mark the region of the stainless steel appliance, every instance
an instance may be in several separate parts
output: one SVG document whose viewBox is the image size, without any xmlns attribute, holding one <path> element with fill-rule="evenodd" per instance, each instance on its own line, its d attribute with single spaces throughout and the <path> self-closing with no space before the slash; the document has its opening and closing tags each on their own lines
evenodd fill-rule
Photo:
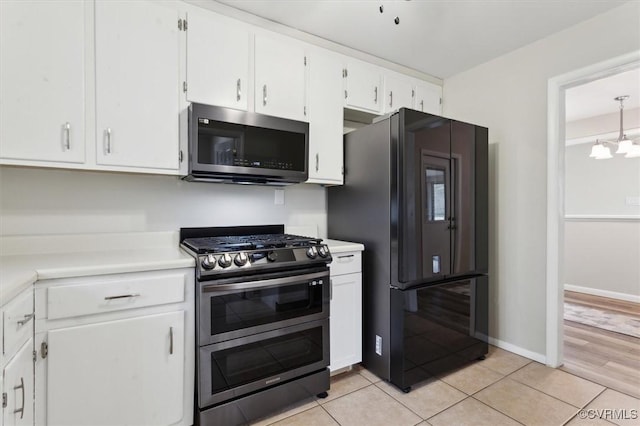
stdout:
<svg viewBox="0 0 640 426">
<path fill-rule="evenodd" d="M 308 151 L 309 127 L 308 123 L 291 120 L 231 109 L 194 103 L 189 106 L 189 152 L 188 156 L 189 172 L 185 179 L 191 181 L 226 182 L 283 185 L 304 182 L 308 177 Z"/>
<path fill-rule="evenodd" d="M 196 422 L 201 425 L 244 424 L 298 400 L 315 395 L 323 397 L 329 388 L 329 314 L 330 284 L 328 264 L 332 258 L 327 246 L 320 239 L 284 234 L 282 225 L 251 227 L 181 228 L 181 247 L 196 258 L 196 343 Z"/>
<path fill-rule="evenodd" d="M 328 188 L 328 233 L 331 238 L 363 242 L 366 248 L 363 257 L 364 310 L 363 361 L 368 369 L 406 391 L 417 382 L 482 356 L 487 353 L 488 271 L 488 132 L 486 128 L 407 109 L 401 109 L 388 117 L 345 135 L 345 186 Z"/>
</svg>

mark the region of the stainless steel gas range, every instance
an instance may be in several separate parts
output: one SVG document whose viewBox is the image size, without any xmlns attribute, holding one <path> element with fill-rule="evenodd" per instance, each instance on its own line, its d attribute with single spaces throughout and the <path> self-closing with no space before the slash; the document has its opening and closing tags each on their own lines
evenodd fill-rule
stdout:
<svg viewBox="0 0 640 426">
<path fill-rule="evenodd" d="M 195 422 L 201 425 L 242 424 L 270 413 L 293 402 L 312 396 L 326 397 L 329 386 L 329 316 L 330 282 L 328 264 L 332 261 L 329 249 L 320 239 L 284 234 L 284 225 L 249 227 L 181 228 L 181 247 L 196 258 L 196 393 Z"/>
</svg>

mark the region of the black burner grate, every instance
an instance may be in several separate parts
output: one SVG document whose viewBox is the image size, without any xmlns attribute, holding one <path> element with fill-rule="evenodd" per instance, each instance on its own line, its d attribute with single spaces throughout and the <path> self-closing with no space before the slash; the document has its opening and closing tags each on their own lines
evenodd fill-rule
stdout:
<svg viewBox="0 0 640 426">
<path fill-rule="evenodd" d="M 320 244 L 322 240 L 320 239 L 288 234 L 260 234 L 258 235 L 234 236 L 204 237 L 185 239 L 183 243 L 191 249 L 200 254 L 205 253 L 215 253 L 235 251 L 270 249 L 292 247 L 305 247 Z"/>
</svg>

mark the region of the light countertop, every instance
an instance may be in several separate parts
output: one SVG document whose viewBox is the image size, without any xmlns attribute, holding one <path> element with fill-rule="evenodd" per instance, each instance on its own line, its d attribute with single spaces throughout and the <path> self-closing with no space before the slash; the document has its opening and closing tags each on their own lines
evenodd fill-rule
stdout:
<svg viewBox="0 0 640 426">
<path fill-rule="evenodd" d="M 363 251 L 365 247 L 363 244 L 359 243 L 350 242 L 337 240 L 327 239 L 323 239 L 323 243 L 327 244 L 331 253 L 341 253 L 353 251 Z"/>
<path fill-rule="evenodd" d="M 0 307 L 37 281 L 42 280 L 121 273 L 193 267 L 195 263 L 194 259 L 178 247 L 178 232 L 150 232 L 144 233 L 61 235 L 37 236 L 13 236 L 0 238 Z M 363 244 L 327 239 L 323 241 L 329 246 L 331 253 L 340 253 L 365 250 Z"/>
<path fill-rule="evenodd" d="M 38 280 L 145 271 L 192 267 L 196 264 L 194 259 L 178 247 L 177 234 L 172 232 L 165 233 L 144 233 L 79 235 L 35 237 L 4 237 L 0 243 L 0 307 Z"/>
</svg>

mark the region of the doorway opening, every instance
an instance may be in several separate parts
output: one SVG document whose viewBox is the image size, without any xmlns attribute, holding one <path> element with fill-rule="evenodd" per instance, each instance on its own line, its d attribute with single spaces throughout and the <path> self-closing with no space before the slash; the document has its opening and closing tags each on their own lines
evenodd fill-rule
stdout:
<svg viewBox="0 0 640 426">
<path fill-rule="evenodd" d="M 547 292 L 546 351 L 546 364 L 552 367 L 559 367 L 563 362 L 564 277 L 565 217 L 565 142 L 566 138 L 565 117 L 565 96 L 566 90 L 600 79 L 640 67 L 640 51 L 630 53 L 549 79 L 548 85 L 547 192 L 547 253 L 546 288 Z"/>
</svg>

